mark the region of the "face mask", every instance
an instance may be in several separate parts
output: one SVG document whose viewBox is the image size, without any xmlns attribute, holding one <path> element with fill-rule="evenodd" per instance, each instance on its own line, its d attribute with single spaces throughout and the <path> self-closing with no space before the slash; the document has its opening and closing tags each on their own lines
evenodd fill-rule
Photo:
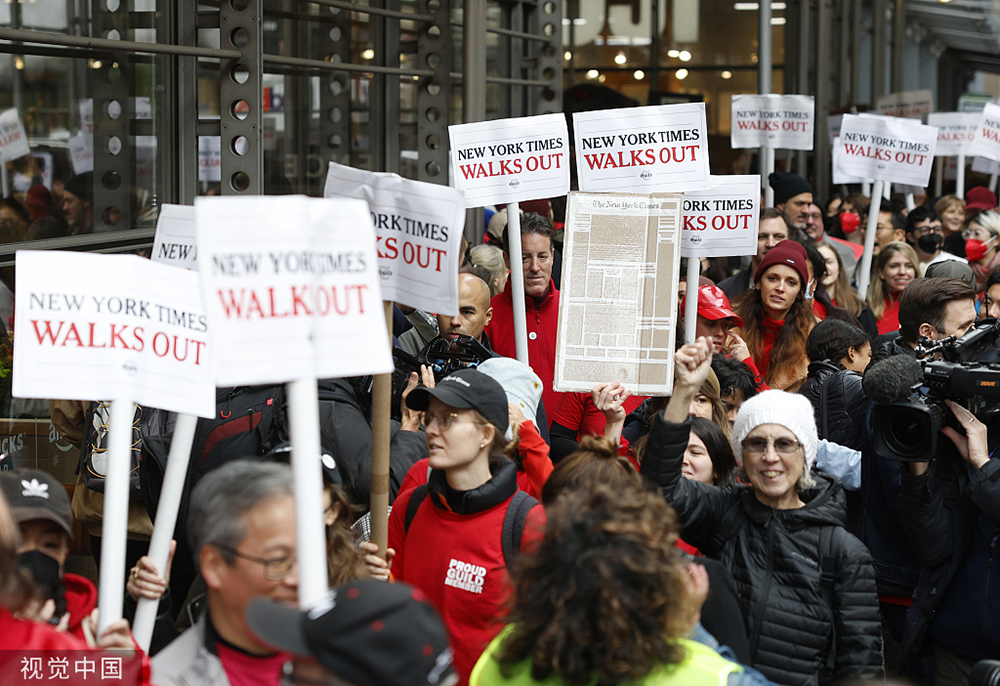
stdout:
<svg viewBox="0 0 1000 686">
<path fill-rule="evenodd" d="M 994 239 L 992 237 L 985 242 L 977 239 L 968 239 L 966 242 L 966 256 L 970 262 L 977 262 L 985 257 L 989 249 L 988 244 Z"/>
<path fill-rule="evenodd" d="M 31 574 L 37 587 L 45 598 L 56 598 L 62 595 L 62 581 L 59 568 L 59 562 L 54 558 L 38 550 L 33 550 L 22 553 L 18 556 L 18 567 Z"/>
<path fill-rule="evenodd" d="M 844 212 L 840 214 L 841 229 L 846 234 L 854 233 L 860 227 L 860 218 L 857 214 L 850 212 Z"/>
<path fill-rule="evenodd" d="M 939 234 L 929 233 L 919 237 L 917 240 L 917 247 L 922 251 L 929 254 L 936 253 L 943 243 L 943 237 Z"/>
</svg>

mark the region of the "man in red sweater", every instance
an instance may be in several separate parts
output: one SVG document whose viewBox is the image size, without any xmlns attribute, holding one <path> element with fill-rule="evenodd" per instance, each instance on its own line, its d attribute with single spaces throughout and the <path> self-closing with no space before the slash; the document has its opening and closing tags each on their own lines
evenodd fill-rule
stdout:
<svg viewBox="0 0 1000 686">
<path fill-rule="evenodd" d="M 555 417 L 561 394 L 552 389 L 555 367 L 556 333 L 558 318 L 559 294 L 551 278 L 554 253 L 554 235 L 550 220 L 535 213 L 526 213 L 521 218 L 522 258 L 528 344 L 529 365 L 542 381 L 544 386 L 542 400 L 547 417 Z M 509 279 L 504 291 L 491 299 L 493 316 L 485 328 L 494 352 L 507 357 L 516 358 L 512 285 Z M 506 227 L 503 234 L 504 258 L 506 265 L 510 268 L 509 236 Z"/>
</svg>

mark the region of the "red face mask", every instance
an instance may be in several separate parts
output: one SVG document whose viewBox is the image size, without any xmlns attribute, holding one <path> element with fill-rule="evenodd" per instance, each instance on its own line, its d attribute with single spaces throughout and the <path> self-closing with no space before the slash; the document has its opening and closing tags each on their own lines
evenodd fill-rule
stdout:
<svg viewBox="0 0 1000 686">
<path fill-rule="evenodd" d="M 975 239 L 968 239 L 965 244 L 966 256 L 970 262 L 977 262 L 984 258 L 989 250 L 988 243 L 993 240 L 993 236 L 985 242 Z"/>
<path fill-rule="evenodd" d="M 860 217 L 856 214 L 852 212 L 844 212 L 840 214 L 841 228 L 845 234 L 850 234 L 856 231 L 860 225 Z"/>
</svg>

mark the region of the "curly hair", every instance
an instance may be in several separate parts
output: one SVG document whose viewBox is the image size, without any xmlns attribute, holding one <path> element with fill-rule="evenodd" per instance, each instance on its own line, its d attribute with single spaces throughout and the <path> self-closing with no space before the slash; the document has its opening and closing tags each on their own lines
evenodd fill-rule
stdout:
<svg viewBox="0 0 1000 686">
<path fill-rule="evenodd" d="M 766 367 L 765 382 L 771 386 L 778 371 L 787 368 L 794 367 L 796 363 L 805 353 L 806 340 L 815 320 L 811 306 L 805 299 L 805 284 L 801 284 L 800 292 L 785 316 L 784 323 L 776 337 L 767 364 L 762 364 L 764 356 L 763 347 L 764 337 L 762 327 L 764 314 L 760 288 L 755 288 L 742 295 L 733 303 L 735 311 L 744 321 L 741 335 L 749 348 L 753 359 L 758 367 Z"/>
<path fill-rule="evenodd" d="M 513 592 L 510 619 L 513 627 L 496 655 L 502 672 L 509 674 L 514 666 L 530 659 L 532 678 L 539 682 L 555 675 L 568 685 L 581 685 L 593 682 L 612 685 L 639 681 L 659 665 L 680 663 L 685 651 L 673 640 L 685 635 L 692 617 L 683 568 L 675 545 L 678 537 L 677 516 L 660 495 L 641 482 L 632 487 L 604 484 L 564 492 L 547 512 L 544 541 L 532 553 L 521 555 L 512 572 Z"/>
</svg>

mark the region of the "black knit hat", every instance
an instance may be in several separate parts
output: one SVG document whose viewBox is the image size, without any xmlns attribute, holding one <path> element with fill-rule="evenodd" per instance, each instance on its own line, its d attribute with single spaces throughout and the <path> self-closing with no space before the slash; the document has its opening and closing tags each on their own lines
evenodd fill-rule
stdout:
<svg viewBox="0 0 1000 686">
<path fill-rule="evenodd" d="M 782 172 L 776 172 L 769 175 L 769 184 L 774 191 L 774 201 L 775 205 L 783 204 L 791 198 L 803 193 L 813 193 L 812 189 L 809 183 L 802 177 L 794 173 Z"/>
<path fill-rule="evenodd" d="M 92 202 L 93 194 L 93 172 L 85 172 L 85 173 L 74 176 L 67 181 L 65 185 L 65 190 L 85 202 Z"/>
<path fill-rule="evenodd" d="M 452 665 L 453 656 L 443 624 L 421 591 L 402 583 L 391 584 L 369 579 L 354 582 L 333 590 L 313 608 L 305 611 L 281 606 L 262 598 L 255 599 L 247 606 L 246 617 L 249 628 L 266 643 L 298 656 L 312 657 L 335 676 L 356 686 L 450 686 L 457 681 Z"/>
</svg>

